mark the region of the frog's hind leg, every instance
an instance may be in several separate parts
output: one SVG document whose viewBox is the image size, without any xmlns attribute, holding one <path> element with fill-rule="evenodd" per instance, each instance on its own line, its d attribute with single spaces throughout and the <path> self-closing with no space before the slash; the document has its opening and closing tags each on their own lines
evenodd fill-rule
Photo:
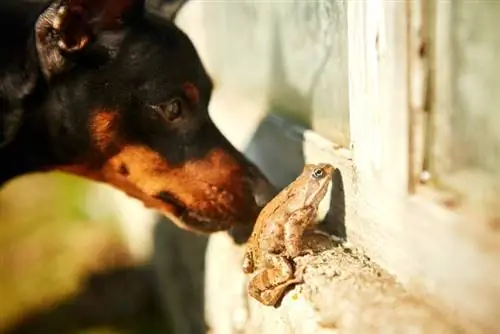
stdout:
<svg viewBox="0 0 500 334">
<path fill-rule="evenodd" d="M 280 255 L 269 253 L 267 253 L 263 256 L 265 272 L 267 276 L 267 281 L 269 286 L 276 286 L 289 280 L 294 276 L 294 269 L 291 262 L 286 258 Z"/>
<path fill-rule="evenodd" d="M 285 258 L 279 255 L 273 254 L 266 254 L 263 259 L 264 263 L 264 267 L 250 280 L 248 287 L 248 292 L 250 296 L 259 301 L 264 305 L 273 306 L 277 304 L 286 290 L 288 286 L 297 282 L 294 276 L 294 270 L 290 262 Z"/>
<path fill-rule="evenodd" d="M 304 265 L 296 269 L 295 273 L 293 278 L 291 278 L 285 282 L 278 285 L 271 290 L 264 291 L 262 294 L 263 299 L 270 301 L 270 304 L 273 304 L 276 308 L 284 295 L 293 285 L 301 283 L 305 280 L 303 278 L 306 268 L 307 267 Z"/>
<path fill-rule="evenodd" d="M 255 271 L 254 255 L 252 250 L 248 249 L 245 252 L 242 263 L 242 268 L 243 272 L 247 274 L 252 273 Z"/>
</svg>

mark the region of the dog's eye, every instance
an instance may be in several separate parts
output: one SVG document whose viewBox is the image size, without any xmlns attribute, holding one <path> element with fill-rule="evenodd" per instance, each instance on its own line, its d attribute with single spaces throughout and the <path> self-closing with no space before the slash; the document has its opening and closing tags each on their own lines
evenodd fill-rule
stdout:
<svg viewBox="0 0 500 334">
<path fill-rule="evenodd" d="M 154 109 L 160 113 L 162 117 L 166 119 L 168 121 L 173 121 L 182 115 L 182 106 L 183 108 L 182 101 L 178 98 L 174 98 L 167 102 L 153 107 Z"/>
</svg>

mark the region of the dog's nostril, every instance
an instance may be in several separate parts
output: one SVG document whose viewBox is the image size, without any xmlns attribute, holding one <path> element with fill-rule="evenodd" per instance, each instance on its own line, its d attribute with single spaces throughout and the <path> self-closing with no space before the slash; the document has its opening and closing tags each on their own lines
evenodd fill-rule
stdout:
<svg viewBox="0 0 500 334">
<path fill-rule="evenodd" d="M 126 165 L 122 163 L 119 167 L 118 171 L 121 175 L 126 176 L 130 175 L 129 174 L 129 171 L 127 166 Z"/>
</svg>

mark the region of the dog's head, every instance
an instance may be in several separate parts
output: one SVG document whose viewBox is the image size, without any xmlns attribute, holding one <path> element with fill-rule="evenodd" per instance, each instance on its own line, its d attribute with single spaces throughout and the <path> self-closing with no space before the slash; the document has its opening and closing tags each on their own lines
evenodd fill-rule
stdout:
<svg viewBox="0 0 500 334">
<path fill-rule="evenodd" d="M 39 17 L 36 27 L 36 43 L 42 71 L 50 85 L 50 94 L 43 107 L 58 156 L 65 157 L 62 164 L 52 167 L 111 184 L 175 219 L 184 228 L 204 232 L 227 229 L 239 223 L 251 224 L 259 211 L 259 203 L 268 200 L 273 190 L 265 177 L 226 140 L 212 122 L 208 114 L 208 106 L 212 89 L 212 84 L 189 38 L 171 22 L 150 16 L 144 12 L 144 0 L 69 0 L 55 2 Z"/>
</svg>

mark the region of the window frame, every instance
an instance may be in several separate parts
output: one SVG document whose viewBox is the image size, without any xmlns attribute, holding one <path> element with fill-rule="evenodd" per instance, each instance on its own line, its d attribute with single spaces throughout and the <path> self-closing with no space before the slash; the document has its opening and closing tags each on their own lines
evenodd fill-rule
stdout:
<svg viewBox="0 0 500 334">
<path fill-rule="evenodd" d="M 421 31 L 426 19 L 433 19 L 423 15 L 427 1 L 353 1 L 348 3 L 349 93 L 353 170 L 344 179 L 346 183 L 347 229 L 350 240 L 364 247 L 373 259 L 394 275 L 412 291 L 434 297 L 437 303 L 445 306 L 454 314 L 467 317 L 491 328 L 497 328 L 496 321 L 500 315 L 500 287 L 497 282 L 500 275 L 500 239 L 480 224 L 446 206 L 446 195 L 414 182 L 420 178 L 425 126 L 426 122 L 422 112 L 425 105 L 425 91 L 430 65 L 421 55 Z M 449 42 L 445 37 L 451 28 L 448 2 L 438 1 L 435 8 L 437 38 L 440 51 L 444 52 Z M 436 80 L 436 85 L 445 85 L 449 82 L 445 76 Z M 447 108 L 447 100 L 442 98 L 438 107 Z M 440 68 L 440 73 L 449 73 L 450 68 Z"/>
</svg>

